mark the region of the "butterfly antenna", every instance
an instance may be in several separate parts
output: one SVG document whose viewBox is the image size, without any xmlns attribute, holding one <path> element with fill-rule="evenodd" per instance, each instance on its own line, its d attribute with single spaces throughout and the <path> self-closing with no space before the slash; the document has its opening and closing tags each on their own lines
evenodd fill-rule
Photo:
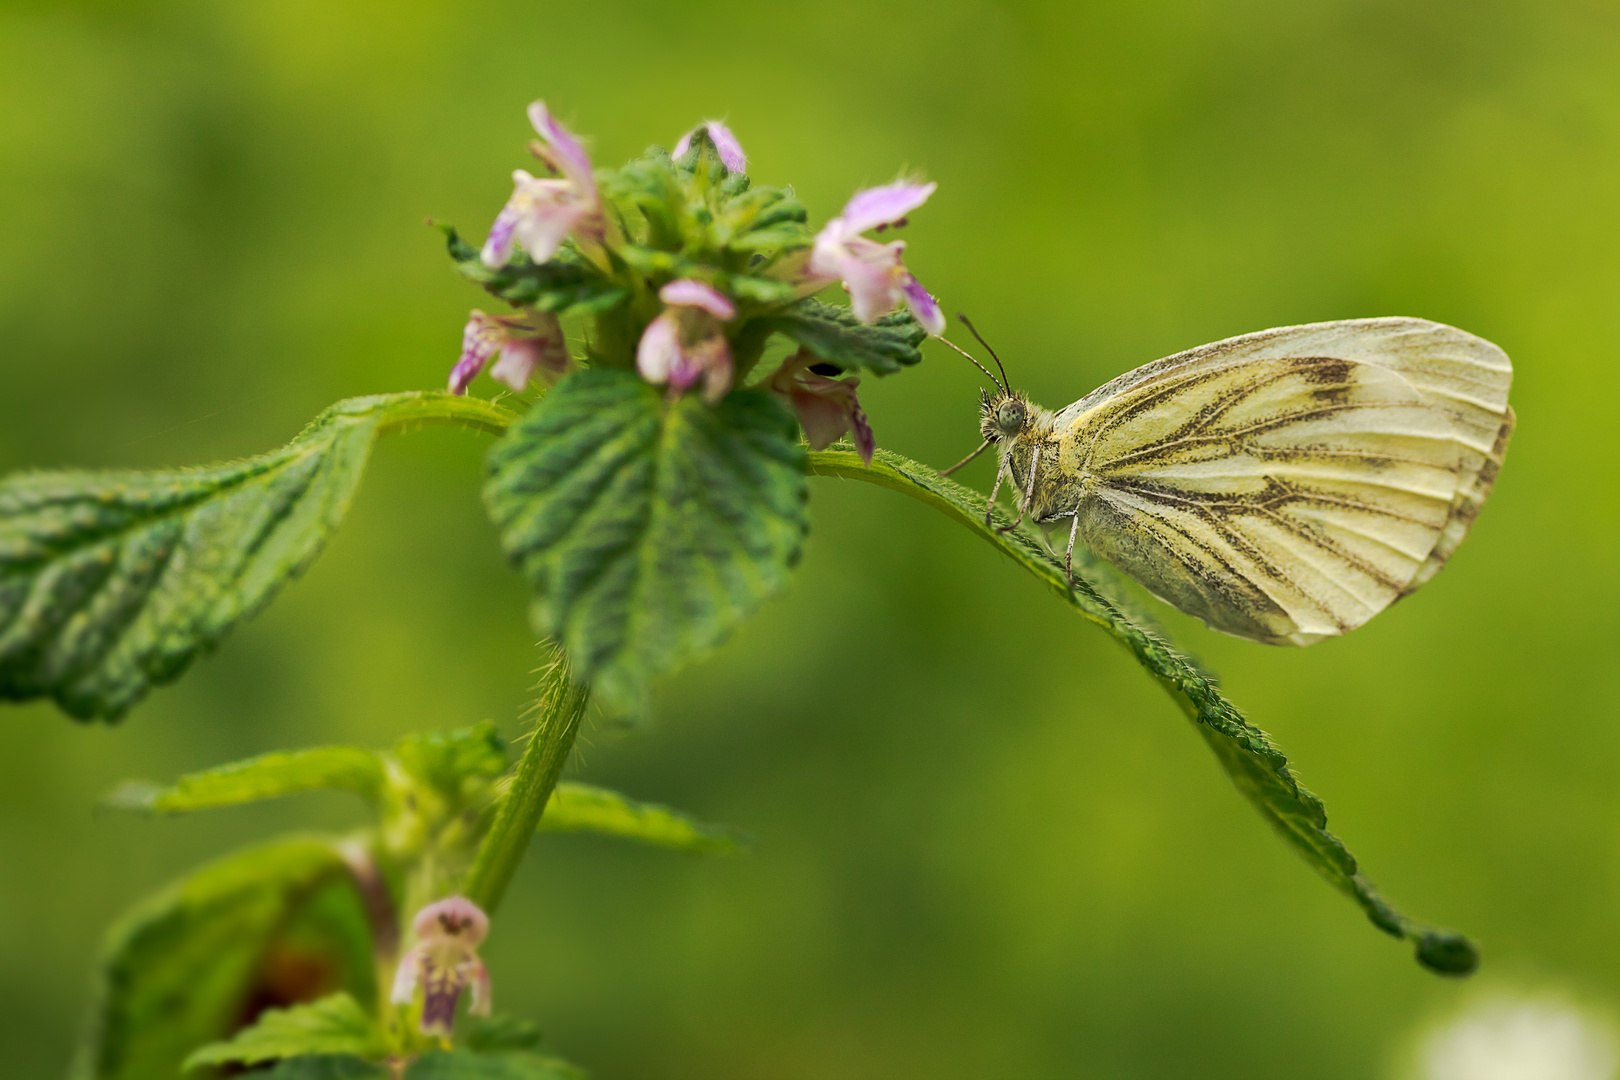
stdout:
<svg viewBox="0 0 1620 1080">
<path fill-rule="evenodd" d="M 987 351 L 995 361 L 1002 375 L 1002 384 L 1004 389 L 1010 392 L 1010 384 L 1007 379 L 1005 370 L 995 351 L 979 333 L 965 314 L 959 313 L 958 318 L 968 329 L 975 338 Z"/>
<path fill-rule="evenodd" d="M 1005 385 L 997 380 L 994 374 L 988 371 L 979 361 L 947 339 L 942 337 L 938 339 L 971 362 L 995 384 L 1005 391 Z"/>
</svg>

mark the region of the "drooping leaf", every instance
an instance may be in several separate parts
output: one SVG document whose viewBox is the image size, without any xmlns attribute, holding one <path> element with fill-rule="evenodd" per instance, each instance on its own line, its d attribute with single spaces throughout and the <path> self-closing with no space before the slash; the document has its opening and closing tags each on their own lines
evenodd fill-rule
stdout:
<svg viewBox="0 0 1620 1080">
<path fill-rule="evenodd" d="M 1222 695 L 1215 681 L 1190 658 L 1177 652 L 1112 587 L 1106 592 L 1095 583 L 1116 581 L 1113 568 L 1076 547 L 1076 576 L 1071 588 L 1061 559 L 1053 556 L 1037 536 L 1023 528 L 1005 534 L 985 525 L 986 498 L 901 455 L 880 449 L 869 468 L 850 450 L 831 449 L 810 454 L 811 474 L 864 480 L 906 494 L 943 512 L 999 549 L 1126 648 L 1192 720 L 1235 785 L 1273 828 L 1333 885 L 1356 902 L 1376 927 L 1412 943 L 1419 962 L 1440 974 L 1467 975 L 1478 965 L 1478 949 L 1463 935 L 1431 928 L 1408 918 L 1386 901 L 1360 872 L 1354 856 L 1328 828 L 1322 801 L 1297 781 L 1283 752 Z M 996 525 L 1011 525 L 1009 517 L 995 510 Z"/>
<path fill-rule="evenodd" d="M 254 1024 L 241 1030 L 230 1039 L 203 1046 L 190 1055 L 182 1067 L 188 1071 L 210 1065 L 236 1064 L 251 1065 L 304 1055 L 342 1055 L 363 1058 L 381 1058 L 388 1050 L 386 1038 L 375 1018 L 365 1010 L 349 994 L 340 992 L 307 1004 L 265 1010 Z"/>
<path fill-rule="evenodd" d="M 103 801 L 108 808 L 166 814 L 259 801 L 303 791 L 332 788 L 351 791 L 374 803 L 379 799 L 386 780 L 385 767 L 376 753 L 359 747 L 336 746 L 270 754 L 183 776 L 167 788 L 138 781 L 125 782 Z"/>
<path fill-rule="evenodd" d="M 880 375 L 898 372 L 903 367 L 919 363 L 922 357 L 918 347 L 927 335 L 926 330 L 904 309 L 882 317 L 869 325 L 861 324 L 850 308 L 825 304 L 810 298 L 779 315 L 766 317 L 766 324 L 809 350 L 821 361 L 847 371 L 869 371 Z"/>
<path fill-rule="evenodd" d="M 558 783 L 539 823 L 539 832 L 571 833 L 586 832 L 614 836 L 678 850 L 700 853 L 733 853 L 746 846 L 736 834 L 722 827 L 703 824 L 684 814 L 657 804 L 637 802 L 611 790 L 575 782 Z"/>
<path fill-rule="evenodd" d="M 537 265 L 523 251 L 517 251 L 505 266 L 493 269 L 482 262 L 479 250 L 461 238 L 453 227 L 441 226 L 447 240 L 447 248 L 459 271 L 494 296 L 516 306 L 527 306 L 561 315 L 573 313 L 592 313 L 610 308 L 625 299 L 627 293 L 569 247 L 555 257 Z"/>
<path fill-rule="evenodd" d="M 177 1076 L 183 1059 L 200 1045 L 226 1038 L 266 1006 L 283 1005 L 342 990 L 368 1002 L 376 996 L 369 926 L 346 862 L 334 841 L 316 837 L 293 837 L 245 849 L 204 866 L 139 905 L 109 933 L 89 1025 L 72 1073 L 75 1080 L 134 1080 Z"/>
<path fill-rule="evenodd" d="M 485 402 L 443 394 L 411 393 L 352 399 L 331 407 L 285 447 L 259 457 L 201 469 L 160 472 L 47 472 L 19 474 L 0 481 L 0 699 L 23 700 L 49 696 L 76 718 L 118 719 L 153 686 L 173 680 L 199 655 L 213 648 L 238 623 L 253 614 L 314 559 L 344 515 L 353 497 L 375 435 L 410 423 L 453 422 L 500 431 L 510 414 Z"/>
<path fill-rule="evenodd" d="M 492 449 L 486 501 L 506 552 L 534 587 L 533 621 L 540 632 L 563 642 L 576 671 L 610 707 L 632 713 L 644 711 L 648 682 L 716 646 L 729 631 L 786 582 L 806 529 L 803 453 L 792 416 L 773 395 L 737 390 L 712 407 L 692 393 L 673 401 L 629 372 L 591 368 L 566 378 Z"/>
<path fill-rule="evenodd" d="M 560 1059 L 524 1052 L 474 1053 L 463 1050 L 431 1052 L 417 1059 L 405 1070 L 405 1080 L 589 1080 L 586 1072 Z"/>
</svg>

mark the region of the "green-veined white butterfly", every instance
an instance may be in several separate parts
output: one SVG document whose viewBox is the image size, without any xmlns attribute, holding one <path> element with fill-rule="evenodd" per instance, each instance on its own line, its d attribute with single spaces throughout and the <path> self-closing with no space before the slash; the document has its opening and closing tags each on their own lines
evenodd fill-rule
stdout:
<svg viewBox="0 0 1620 1080">
<path fill-rule="evenodd" d="M 1272 329 L 1195 348 L 1125 373 L 1056 414 L 1000 383 L 997 394 L 982 395 L 981 432 L 1001 458 L 991 502 L 1005 478 L 1015 485 L 1019 512 L 1041 523 L 1069 521 L 1068 559 L 1077 540 L 1122 569 L 1162 599 L 1219 630 L 1263 643 L 1303 645 L 1353 629 L 1433 576 L 1461 543 L 1493 485 L 1515 422 L 1507 401 L 1512 372 L 1508 356 L 1492 343 L 1441 323 L 1400 317 L 1330 322 Z"/>
</svg>

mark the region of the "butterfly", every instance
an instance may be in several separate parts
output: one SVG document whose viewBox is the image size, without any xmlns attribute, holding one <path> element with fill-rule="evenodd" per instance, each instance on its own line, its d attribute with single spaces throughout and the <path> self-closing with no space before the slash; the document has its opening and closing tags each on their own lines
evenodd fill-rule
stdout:
<svg viewBox="0 0 1620 1080">
<path fill-rule="evenodd" d="M 1507 400 L 1513 370 L 1506 354 L 1492 343 L 1445 324 L 1394 316 L 1269 329 L 1191 349 L 1125 373 L 1055 414 L 1009 388 L 1004 369 L 995 394 L 981 393 L 981 447 L 953 469 L 995 444 L 1000 462 L 989 506 L 1006 480 L 1015 486 L 1019 520 L 1069 524 L 1066 566 L 1078 541 L 1137 580 L 1152 593 L 1217 630 L 1263 643 L 1304 645 L 1354 629 L 1431 578 L 1462 542 L 1493 485 L 1516 421 Z"/>
</svg>

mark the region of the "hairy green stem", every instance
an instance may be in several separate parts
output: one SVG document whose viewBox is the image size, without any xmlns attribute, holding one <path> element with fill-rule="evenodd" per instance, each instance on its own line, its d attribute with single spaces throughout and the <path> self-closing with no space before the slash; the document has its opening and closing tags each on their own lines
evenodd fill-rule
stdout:
<svg viewBox="0 0 1620 1080">
<path fill-rule="evenodd" d="M 377 407 L 384 418 L 378 434 L 399 432 L 422 426 L 455 426 L 497 435 L 503 434 L 518 417 L 513 411 L 486 399 L 464 395 L 456 395 L 441 391 L 414 391 L 379 396 Z"/>
<path fill-rule="evenodd" d="M 552 660 L 542 675 L 537 724 L 495 814 L 495 819 L 480 846 L 462 893 L 492 915 L 527 849 L 571 751 L 590 695 L 587 689 L 570 681 L 567 662 L 560 648 L 552 644 Z"/>
</svg>

